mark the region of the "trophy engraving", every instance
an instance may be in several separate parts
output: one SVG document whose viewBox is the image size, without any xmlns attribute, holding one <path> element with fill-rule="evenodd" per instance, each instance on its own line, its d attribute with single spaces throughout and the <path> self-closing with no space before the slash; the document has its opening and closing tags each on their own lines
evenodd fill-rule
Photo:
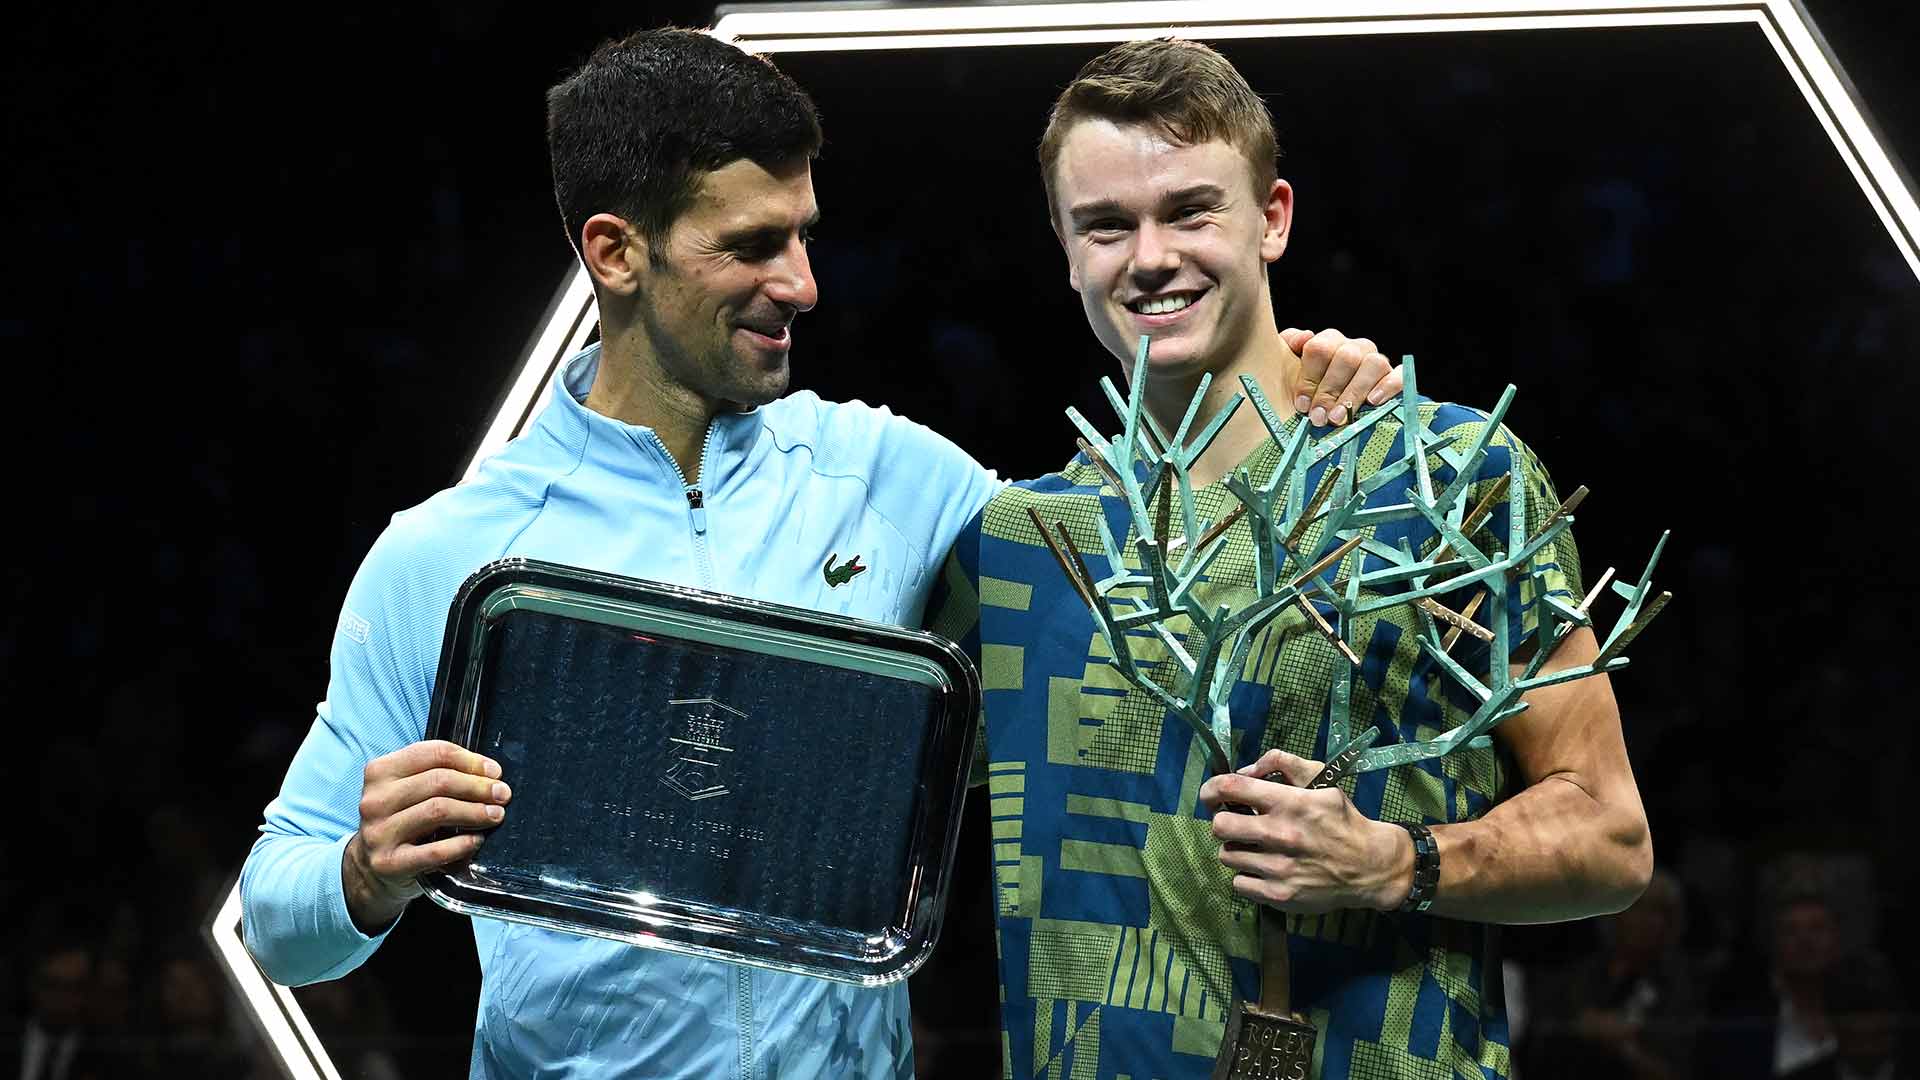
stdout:
<svg viewBox="0 0 1920 1080">
<path fill-rule="evenodd" d="M 758 827 L 702 818 L 684 819 L 677 813 L 650 807 L 637 813 L 644 827 L 627 830 L 626 837 L 652 847 L 719 860 L 732 859 L 736 844 L 744 848 L 765 842 L 768 837 L 766 830 Z M 636 816 L 632 807 L 623 807 L 611 812 L 630 817 Z"/>
<path fill-rule="evenodd" d="M 1317 1033 L 1310 1025 L 1293 1017 L 1271 1014 L 1254 1007 L 1237 1008 L 1230 1013 L 1222 1053 L 1218 1056 L 1210 1080 L 1308 1080 Z"/>
<path fill-rule="evenodd" d="M 1080 448 L 1125 506 L 1131 527 L 1117 538 L 1104 515 L 1096 517 L 1107 573 L 1098 576 L 1062 522 L 1027 513 L 1073 588 L 1090 610 L 1117 673 L 1194 730 L 1215 774 L 1233 771 L 1229 697 L 1261 630 L 1292 608 L 1348 662 L 1334 665 L 1327 693 L 1325 767 L 1309 787 L 1333 786 L 1349 776 L 1489 746 L 1491 729 L 1528 708 L 1521 695 L 1535 689 L 1624 668 L 1623 651 L 1669 601 L 1671 593 L 1652 594 L 1651 577 L 1668 537 L 1663 533 L 1637 583 L 1617 582 L 1610 567 L 1577 607 L 1549 593 L 1533 558 L 1570 528 L 1584 486 L 1528 528 L 1527 487 L 1518 469 L 1494 479 L 1480 474 L 1517 389 L 1509 384 L 1484 424 L 1432 431 L 1417 393 L 1414 359 L 1403 357 L 1403 396 L 1312 442 L 1305 421 L 1278 415 L 1253 379 L 1190 438 L 1212 376 L 1204 376 L 1176 431 L 1167 434 L 1143 408 L 1150 338 L 1142 336 L 1127 397 L 1106 377 L 1101 388 L 1123 425 L 1111 440 L 1069 407 Z M 1361 658 L 1352 639 L 1358 618 L 1401 605 L 1413 608 L 1423 656 L 1478 704 L 1467 720 L 1429 739 L 1373 745 L 1381 732 L 1370 724 L 1355 732 L 1349 706 Z M 1213 1079 L 1310 1076 L 1316 1031 L 1289 1006 L 1287 938 L 1278 911 L 1261 915 L 1261 1000 L 1232 1003 Z M 1244 466 L 1222 480 L 1239 505 L 1213 522 L 1199 519 L 1189 472 L 1238 407 L 1250 399 L 1280 456 L 1272 474 L 1258 483 Z M 1204 603 L 1196 590 L 1242 520 L 1252 533 L 1255 587 L 1253 599 L 1234 605 Z M 1356 456 L 1362 434 L 1387 417 L 1398 419 L 1400 453 L 1363 474 Z M 1522 656 L 1505 603 L 1514 585 L 1537 600 L 1536 648 Z M 1560 645 L 1577 628 L 1593 628 L 1600 650 L 1591 663 L 1544 670 Z M 1378 526 L 1410 520 L 1438 537 L 1420 552 L 1376 538 Z M 1610 630 L 1601 633 L 1590 610 L 1608 586 L 1626 603 Z M 1485 648 L 1484 671 L 1471 670 L 1452 653 L 1464 634 Z M 1149 633 L 1166 652 L 1165 664 L 1138 659 L 1134 641 Z M 1508 508 L 1506 529 L 1482 534 L 1502 504 Z M 1321 479 L 1309 492 L 1308 471 L 1324 463 Z M 1456 611 L 1442 600 L 1465 594 Z"/>
<path fill-rule="evenodd" d="M 734 752 L 727 744 L 733 722 L 747 718 L 745 714 L 711 697 L 672 699 L 668 703 L 670 707 L 685 708 L 676 733 L 668 739 L 675 747 L 675 758 L 661 777 L 661 783 L 693 802 L 726 795 L 731 792 L 722 779 L 722 755 Z"/>
</svg>

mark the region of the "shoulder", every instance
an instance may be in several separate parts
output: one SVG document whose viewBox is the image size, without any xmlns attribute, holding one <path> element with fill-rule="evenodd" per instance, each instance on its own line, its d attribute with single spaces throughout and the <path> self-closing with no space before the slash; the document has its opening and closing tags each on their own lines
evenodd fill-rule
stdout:
<svg viewBox="0 0 1920 1080">
<path fill-rule="evenodd" d="M 1058 497 L 1086 497 L 1097 498 L 1104 493 L 1109 495 L 1116 494 L 1106 487 L 1105 473 L 1083 452 L 1075 452 L 1071 458 L 1058 469 L 1027 480 L 1015 481 L 1006 485 L 996 498 L 1004 502 L 1035 502 Z"/>
<path fill-rule="evenodd" d="M 836 483 L 859 483 L 864 503 L 924 557 L 930 566 L 936 566 L 999 485 L 997 478 L 960 447 L 927 427 L 886 409 L 859 402 L 830 402 L 803 390 L 764 407 L 764 426 L 777 452 L 801 460 L 814 478 Z"/>
<path fill-rule="evenodd" d="M 444 489 L 418 504 L 395 514 L 370 547 L 350 590 L 364 602 L 440 604 L 448 601 L 473 571 L 500 555 L 538 510 L 539 500 L 528 496 L 518 485 L 503 483 L 484 472 L 475 480 Z"/>
<path fill-rule="evenodd" d="M 1012 510 L 1024 513 L 1024 508 L 1083 501 L 1096 506 L 1103 491 L 1103 479 L 1100 473 L 1079 454 L 1061 470 L 1026 480 L 1016 481 L 1006 485 L 997 492 L 989 505 L 989 510 Z"/>
<path fill-rule="evenodd" d="M 1462 445 L 1471 444 L 1492 421 L 1490 413 L 1475 407 L 1449 402 L 1429 402 L 1422 405 L 1422 413 L 1429 429 L 1439 435 L 1450 436 L 1455 444 Z M 1533 453 L 1525 441 L 1503 422 L 1488 440 L 1489 453 L 1492 457 L 1496 451 L 1503 451 L 1533 459 Z"/>
<path fill-rule="evenodd" d="M 823 400 L 810 391 L 799 391 L 766 407 L 765 426 L 780 453 L 807 452 L 813 473 L 827 477 L 856 478 L 868 486 L 871 500 L 885 508 L 920 507 L 955 501 L 966 506 L 968 517 L 999 484 L 995 476 L 958 445 L 932 429 L 896 413 L 885 406 L 870 406 L 860 401 L 834 402 Z"/>
<path fill-rule="evenodd" d="M 1049 522 L 1059 520 L 1073 530 L 1077 541 L 1082 540 L 1082 530 L 1074 526 L 1084 526 L 1086 542 L 1097 544 L 1097 529 L 1092 520 L 1103 512 L 1101 474 L 1084 456 L 1078 454 L 1060 470 L 1031 479 L 1014 482 L 999 489 L 987 504 L 979 520 L 981 532 L 998 539 L 1039 544 L 1043 543 L 1029 516 L 1036 513 Z"/>
<path fill-rule="evenodd" d="M 1417 405 L 1417 416 L 1435 444 L 1441 467 L 1451 466 L 1478 442 L 1493 419 L 1488 411 L 1462 404 L 1422 398 Z M 1524 440 L 1503 423 L 1487 439 L 1486 456 L 1476 474 L 1482 479 L 1510 471 L 1517 464 L 1526 474 L 1541 470 L 1538 458 Z M 1369 473 L 1400 458 L 1405 452 L 1404 421 L 1397 403 L 1367 431 L 1362 446 L 1363 471 Z"/>
<path fill-rule="evenodd" d="M 442 489 L 420 503 L 393 514 L 380 542 L 416 556 L 436 551 L 472 547 L 484 548 L 496 542 L 499 536 L 515 533 L 544 500 L 544 485 L 532 488 L 510 463 L 492 463 L 471 480 Z"/>
<path fill-rule="evenodd" d="M 800 390 L 761 407 L 762 418 L 767 430 L 782 447 L 804 445 L 816 448 L 840 440 L 880 434 L 902 419 L 883 406 L 873 408 L 858 400 L 846 402 L 828 401 L 811 390 Z"/>
<path fill-rule="evenodd" d="M 904 452 L 968 462 L 973 461 L 965 451 L 929 427 L 893 412 L 886 406 L 871 406 L 861 401 L 834 402 L 823 399 L 811 391 L 798 391 L 762 407 L 766 429 L 782 451 L 803 447 L 811 450 L 816 461 L 849 464 L 870 461 L 879 453 L 894 455 Z"/>
</svg>

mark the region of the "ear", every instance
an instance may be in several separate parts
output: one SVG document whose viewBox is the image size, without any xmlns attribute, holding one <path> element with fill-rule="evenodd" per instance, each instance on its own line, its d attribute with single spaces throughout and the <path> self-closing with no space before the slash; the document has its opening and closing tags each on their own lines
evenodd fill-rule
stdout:
<svg viewBox="0 0 1920 1080">
<path fill-rule="evenodd" d="M 647 263 L 646 240 L 626 219 L 607 213 L 592 215 L 583 225 L 580 239 L 580 251 L 583 262 L 599 287 L 612 295 L 629 296 L 637 292 L 640 284 L 639 275 Z"/>
<path fill-rule="evenodd" d="M 1265 225 L 1260 244 L 1261 257 L 1264 262 L 1271 263 L 1277 261 L 1285 251 L 1290 231 L 1293 203 L 1293 194 L 1290 186 L 1285 180 L 1276 179 L 1267 197 L 1263 210 Z"/>
</svg>

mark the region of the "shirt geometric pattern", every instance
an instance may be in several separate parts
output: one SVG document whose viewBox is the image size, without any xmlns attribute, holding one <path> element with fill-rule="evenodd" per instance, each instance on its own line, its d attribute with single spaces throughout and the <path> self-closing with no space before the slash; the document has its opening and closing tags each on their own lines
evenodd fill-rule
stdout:
<svg viewBox="0 0 1920 1080">
<path fill-rule="evenodd" d="M 1232 1000 L 1259 998 L 1258 921 L 1253 904 L 1234 895 L 1197 792 L 1207 775 L 1205 752 L 1187 725 L 1113 671 L 1104 639 L 1027 516 L 1029 506 L 1065 525 L 1099 577 L 1107 572 L 1096 521 L 1101 515 L 1132 559 L 1127 507 L 1081 455 L 1060 472 L 1002 490 L 960 536 L 932 628 L 976 648 L 986 697 L 976 781 L 988 786 L 996 889 L 1006 1075 L 1054 1080 L 1142 1080 L 1208 1077 Z M 1313 1075 L 1331 1080 L 1508 1076 L 1507 1022 L 1483 925 L 1431 917 L 1346 910 L 1319 916 L 1287 916 L 1294 1002 L 1320 1030 Z M 1260 632 L 1230 697 L 1236 767 L 1272 747 L 1325 761 L 1329 689 L 1350 665 L 1296 608 Z M 1412 609 L 1398 605 L 1359 618 L 1350 640 L 1364 663 L 1352 677 L 1351 724 L 1379 730 L 1375 746 L 1432 738 L 1469 718 L 1476 703 L 1421 655 Z M 1436 823 L 1476 819 L 1507 793 L 1513 772 L 1497 746 L 1348 778 L 1341 785 L 1362 812 L 1377 820 Z M 1525 447 L 1504 430 L 1496 435 L 1467 497 L 1469 507 L 1518 462 L 1530 535 L 1560 505 L 1547 474 Z M 1255 595 L 1250 526 L 1240 522 L 1197 594 L 1208 606 L 1245 603 Z M 1578 601 L 1578 552 L 1568 532 L 1533 560 L 1549 592 Z M 1398 416 L 1377 420 L 1356 452 L 1356 483 L 1403 454 Z M 1422 402 L 1420 413 L 1432 430 L 1468 446 L 1487 418 L 1458 406 Z M 1517 652 L 1537 628 L 1535 585 L 1523 574 L 1504 591 Z M 1424 553 L 1438 540 L 1424 519 L 1381 523 L 1374 537 Z M 1217 483 L 1194 492 L 1201 521 L 1218 520 L 1238 503 Z M 1129 633 L 1133 652 L 1165 686 L 1165 652 L 1145 630 Z M 1491 513 L 1474 543 L 1505 549 L 1509 506 Z M 1270 440 L 1244 463 L 1257 485 L 1278 467 L 1279 450 Z M 1484 679 L 1488 649 L 1463 635 L 1451 653 Z M 1369 498 L 1370 507 L 1403 502 L 1404 485 L 1389 483 Z M 1454 476 L 1439 455 L 1429 455 L 1436 487 Z M 1330 458 L 1307 473 L 1306 491 L 1315 491 Z M 1437 599 L 1462 611 L 1473 589 Z M 1317 523 L 1298 549 L 1320 550 Z"/>
</svg>

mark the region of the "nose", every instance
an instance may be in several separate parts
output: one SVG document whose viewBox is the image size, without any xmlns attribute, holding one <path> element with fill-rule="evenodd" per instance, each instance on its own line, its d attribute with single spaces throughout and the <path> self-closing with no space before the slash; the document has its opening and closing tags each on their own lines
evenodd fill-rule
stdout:
<svg viewBox="0 0 1920 1080">
<path fill-rule="evenodd" d="M 796 236 L 789 243 L 788 249 L 777 258 L 766 283 L 766 292 L 769 298 L 782 305 L 800 311 L 810 310 L 818 302 L 818 287 L 811 270 L 810 261 L 805 243 Z"/>
<path fill-rule="evenodd" d="M 1180 262 L 1179 253 L 1169 241 L 1170 237 L 1161 226 L 1153 222 L 1143 222 L 1136 229 L 1130 269 L 1137 281 L 1149 284 L 1165 279 L 1178 269 Z"/>
</svg>

